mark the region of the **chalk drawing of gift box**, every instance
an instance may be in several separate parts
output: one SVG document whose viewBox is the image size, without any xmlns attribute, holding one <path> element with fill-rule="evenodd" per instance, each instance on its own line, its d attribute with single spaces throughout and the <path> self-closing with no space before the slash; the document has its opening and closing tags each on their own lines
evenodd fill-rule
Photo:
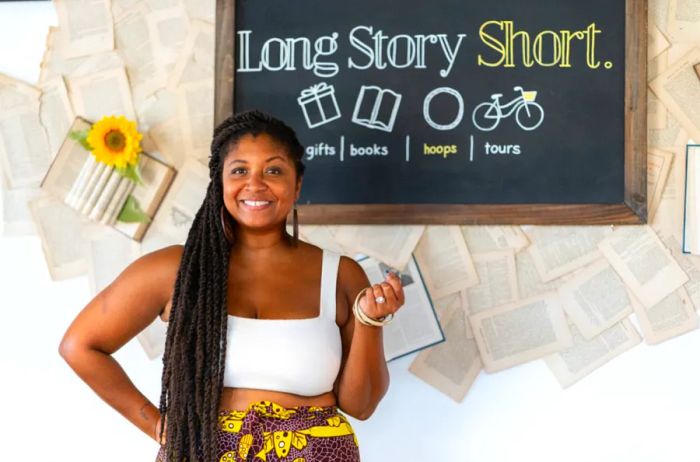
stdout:
<svg viewBox="0 0 700 462">
<path fill-rule="evenodd" d="M 335 95 L 335 90 L 333 86 L 323 82 L 302 90 L 297 100 L 303 111 L 308 127 L 313 128 L 330 122 L 341 117 L 340 112 Z"/>
</svg>

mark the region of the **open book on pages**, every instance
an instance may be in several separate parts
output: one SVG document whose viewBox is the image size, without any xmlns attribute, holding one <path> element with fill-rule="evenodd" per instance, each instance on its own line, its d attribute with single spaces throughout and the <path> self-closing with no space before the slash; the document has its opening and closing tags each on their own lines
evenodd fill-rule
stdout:
<svg viewBox="0 0 700 462">
<path fill-rule="evenodd" d="M 386 361 L 389 361 L 445 341 L 445 337 L 436 313 L 420 272 L 414 258 L 411 258 L 405 269 L 399 273 L 401 279 L 405 297 L 405 303 L 395 315 L 391 322 L 383 326 L 383 343 Z M 385 279 L 386 271 L 393 268 L 371 257 L 361 256 L 358 261 L 365 271 L 371 284 L 382 283 Z"/>
</svg>

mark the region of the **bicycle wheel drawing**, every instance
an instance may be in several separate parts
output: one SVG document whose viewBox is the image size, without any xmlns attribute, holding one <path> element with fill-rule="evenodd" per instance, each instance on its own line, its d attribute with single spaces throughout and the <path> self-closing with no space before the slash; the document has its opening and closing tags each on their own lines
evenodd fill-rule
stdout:
<svg viewBox="0 0 700 462">
<path fill-rule="evenodd" d="M 498 109 L 493 102 L 484 102 L 478 105 L 477 105 L 472 114 L 472 119 L 474 126 L 483 131 L 490 131 L 496 128 L 501 119 L 501 115 Z"/>
<path fill-rule="evenodd" d="M 515 115 L 516 121 L 520 127 L 524 130 L 530 131 L 536 129 L 542 123 L 544 116 L 544 110 L 537 102 L 529 102 L 528 103 L 521 105 L 517 110 Z"/>
</svg>

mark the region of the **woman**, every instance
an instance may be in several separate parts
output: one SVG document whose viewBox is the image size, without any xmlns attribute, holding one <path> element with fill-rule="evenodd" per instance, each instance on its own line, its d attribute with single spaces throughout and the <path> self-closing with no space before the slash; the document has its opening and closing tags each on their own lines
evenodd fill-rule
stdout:
<svg viewBox="0 0 700 462">
<path fill-rule="evenodd" d="M 215 129 L 209 161 L 210 180 L 203 203 L 195 217 L 184 246 L 174 245 L 145 255 L 133 262 L 83 309 L 66 332 L 59 349 L 66 361 L 99 396 L 161 445 L 157 461 L 198 461 L 281 460 L 313 462 L 319 460 L 359 461 L 357 439 L 343 412 L 363 421 L 371 415 L 389 387 L 389 377 L 382 346 L 382 327 L 405 302 L 399 278 L 391 273 L 383 283 L 371 286 L 361 266 L 351 259 L 298 240 L 295 203 L 300 193 L 304 168 L 301 161 L 304 151 L 292 129 L 282 122 L 256 110 L 231 116 Z M 138 391 L 111 355 L 158 317 L 169 323 L 165 348 L 160 407 L 156 407 Z M 294 206 L 294 237 L 286 232 L 286 218 Z"/>
</svg>

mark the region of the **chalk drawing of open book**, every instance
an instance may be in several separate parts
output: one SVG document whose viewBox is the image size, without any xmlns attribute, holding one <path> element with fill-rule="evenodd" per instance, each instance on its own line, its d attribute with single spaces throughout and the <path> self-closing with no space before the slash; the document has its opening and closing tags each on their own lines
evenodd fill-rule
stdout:
<svg viewBox="0 0 700 462">
<path fill-rule="evenodd" d="M 401 100 L 401 95 L 389 89 L 385 89 L 375 86 L 362 86 L 356 102 L 352 118 L 352 122 L 372 129 L 377 129 L 389 132 L 392 131 Z"/>
</svg>

